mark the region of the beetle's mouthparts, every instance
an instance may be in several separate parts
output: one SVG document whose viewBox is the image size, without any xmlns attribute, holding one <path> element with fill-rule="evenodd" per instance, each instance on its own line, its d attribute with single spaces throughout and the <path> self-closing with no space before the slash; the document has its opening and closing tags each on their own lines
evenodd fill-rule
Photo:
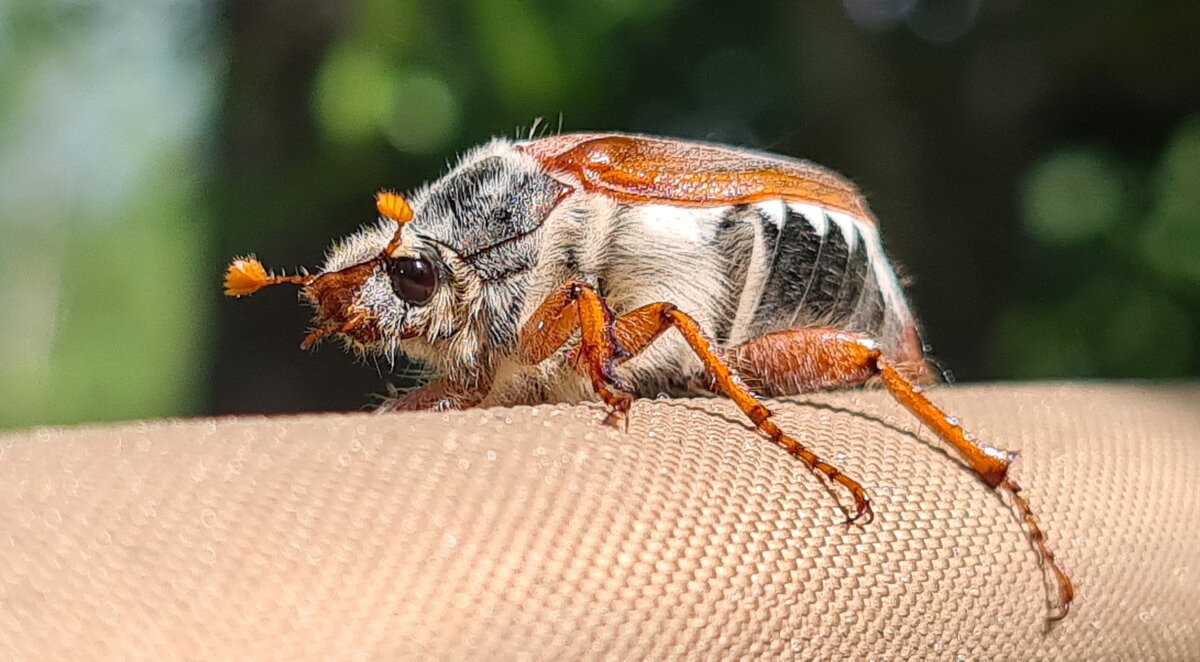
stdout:
<svg viewBox="0 0 1200 662">
<path fill-rule="evenodd" d="M 301 350 L 307 350 L 314 346 L 318 341 L 327 336 L 336 333 L 350 333 L 363 327 L 369 316 L 365 311 L 358 310 L 350 313 L 346 320 L 340 324 L 324 325 L 313 330 L 305 337 L 300 346 Z"/>
<path fill-rule="evenodd" d="M 227 270 L 224 279 L 224 295 L 234 297 L 247 296 L 271 285 L 292 284 L 302 286 L 301 295 L 316 305 L 319 325 L 304 338 L 300 348 L 307 350 L 324 337 L 336 333 L 352 333 L 356 340 L 367 341 L 377 333 L 365 325 L 370 316 L 364 311 L 353 306 L 355 294 L 372 272 L 378 260 L 373 260 L 338 271 L 317 275 L 305 273 L 291 276 L 271 274 L 253 255 L 234 259 Z"/>
<path fill-rule="evenodd" d="M 371 342 L 378 339 L 378 329 L 368 322 L 371 318 L 369 313 L 356 305 L 358 293 L 378 267 L 381 260 L 377 258 L 336 271 L 325 273 L 306 283 L 300 293 L 317 308 L 318 326 L 302 341 L 301 348 L 308 349 L 323 337 L 336 333 L 346 334 L 360 342 Z"/>
</svg>

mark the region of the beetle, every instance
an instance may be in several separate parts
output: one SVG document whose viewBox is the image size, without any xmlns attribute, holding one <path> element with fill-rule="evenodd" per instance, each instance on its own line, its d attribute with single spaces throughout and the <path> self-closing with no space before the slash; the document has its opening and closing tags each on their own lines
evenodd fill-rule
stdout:
<svg viewBox="0 0 1200 662">
<path fill-rule="evenodd" d="M 728 146 L 641 135 L 581 133 L 514 141 L 498 138 L 465 154 L 445 176 L 417 190 L 408 200 L 385 190 L 375 197 L 379 221 L 333 244 L 318 274 L 273 275 L 254 257 L 235 258 L 225 275 L 225 294 L 239 297 L 279 283 L 299 284 L 301 298 L 316 309 L 315 325 L 301 345 L 305 350 L 326 336 L 339 336 L 350 351 L 395 360 L 400 354 L 429 365 L 437 376 L 430 383 L 384 404 L 386 410 L 417 410 L 601 399 L 613 423 L 625 417 L 634 398 L 711 391 L 730 397 L 760 432 L 852 497 L 853 508 L 838 505 L 848 522 L 870 523 L 874 513 L 864 487 L 782 431 L 760 399 L 879 382 L 908 410 L 949 445 L 987 486 L 1008 492 L 1058 590 L 1051 620 L 1066 617 L 1074 595 L 1073 583 L 1053 554 L 1026 498 L 1008 472 L 1016 454 L 980 442 L 930 401 L 921 386 L 933 381 L 916 320 L 881 242 L 876 219 L 856 187 L 842 176 L 812 163 Z"/>
</svg>

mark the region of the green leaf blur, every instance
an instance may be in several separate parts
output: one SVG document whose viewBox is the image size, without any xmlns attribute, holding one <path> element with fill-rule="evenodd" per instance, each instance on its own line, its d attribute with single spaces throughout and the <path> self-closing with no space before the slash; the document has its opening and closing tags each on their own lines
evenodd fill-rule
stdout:
<svg viewBox="0 0 1200 662">
<path fill-rule="evenodd" d="M 934 357 L 962 379 L 1195 378 L 1200 372 L 1200 72 L 1194 63 L 1200 4 L 1010 1 L 1001 3 L 846 0 L 834 3 L 598 0 L 338 0 L 313 4 L 266 0 L 220 3 L 11 0 L 0 9 L 0 427 L 199 414 L 355 409 L 393 384 L 406 384 L 408 367 L 356 362 L 331 344 L 307 355 L 296 350 L 309 315 L 283 287 L 240 302 L 220 297 L 220 276 L 230 256 L 255 253 L 273 268 L 315 267 L 329 241 L 372 219 L 371 196 L 380 187 L 408 191 L 439 175 L 457 154 L 492 137 L 555 131 L 620 130 L 720 141 L 812 159 L 843 172 L 860 184 L 877 214 L 889 252 L 902 267 Z"/>
</svg>

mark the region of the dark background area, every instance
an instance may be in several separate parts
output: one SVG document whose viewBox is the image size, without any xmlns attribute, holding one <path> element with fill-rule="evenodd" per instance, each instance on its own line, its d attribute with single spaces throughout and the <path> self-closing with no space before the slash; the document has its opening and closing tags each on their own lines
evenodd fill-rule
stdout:
<svg viewBox="0 0 1200 662">
<path fill-rule="evenodd" d="M 306 355 L 297 348 L 311 314 L 286 287 L 245 300 L 221 299 L 220 278 L 230 256 L 253 252 L 272 268 L 316 267 L 330 241 L 373 219 L 372 194 L 383 186 L 407 191 L 441 174 L 458 153 L 495 135 L 515 136 L 538 119 L 565 131 L 614 130 L 698 138 L 764 149 L 820 162 L 856 180 L 879 218 L 887 250 L 901 266 L 936 359 L 961 380 L 1092 378 L 1195 378 L 1200 365 L 1200 4 L 1159 2 L 880 0 L 742 2 L 599 0 L 322 0 L 246 0 L 221 4 L 132 2 L 119 8 L 87 3 L 19 0 L 0 15 L 0 184 L 0 298 L 0 426 L 171 415 L 359 409 L 392 378 L 328 345 Z"/>
</svg>

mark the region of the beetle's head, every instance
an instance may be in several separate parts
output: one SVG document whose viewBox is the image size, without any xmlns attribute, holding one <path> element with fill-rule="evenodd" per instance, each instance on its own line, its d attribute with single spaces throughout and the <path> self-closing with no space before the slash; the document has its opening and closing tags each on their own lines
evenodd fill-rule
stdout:
<svg viewBox="0 0 1200 662">
<path fill-rule="evenodd" d="M 306 350 L 328 335 L 339 334 L 353 348 L 363 353 L 394 354 L 398 341 L 422 335 L 428 328 L 433 314 L 428 310 L 443 285 L 445 268 L 440 256 L 433 248 L 413 241 L 404 230 L 414 212 L 399 194 L 381 191 L 375 199 L 381 221 L 379 225 L 367 228 L 335 245 L 321 274 L 272 275 L 253 257 L 236 258 L 227 270 L 224 283 L 226 296 L 244 296 L 270 285 L 295 284 L 300 286 L 300 296 L 314 307 L 316 312 L 312 329 L 300 346 Z"/>
<path fill-rule="evenodd" d="M 470 369 L 486 345 L 514 340 L 524 279 L 538 260 L 538 232 L 546 218 L 571 189 L 543 173 L 534 159 L 513 149 L 510 144 L 498 140 L 465 157 L 452 172 L 416 193 L 413 208 L 398 194 L 383 191 L 375 198 L 380 223 L 363 228 L 331 246 L 320 274 L 272 275 L 254 257 L 235 259 L 225 275 L 225 294 L 243 297 L 271 284 L 299 284 L 301 296 L 317 310 L 312 329 L 302 344 L 303 349 L 332 334 L 341 337 L 354 352 L 392 357 L 401 352 L 400 342 L 418 338 L 426 342 L 405 343 L 402 352 L 444 367 L 452 365 Z M 441 341 L 452 339 L 450 355 Z"/>
</svg>

